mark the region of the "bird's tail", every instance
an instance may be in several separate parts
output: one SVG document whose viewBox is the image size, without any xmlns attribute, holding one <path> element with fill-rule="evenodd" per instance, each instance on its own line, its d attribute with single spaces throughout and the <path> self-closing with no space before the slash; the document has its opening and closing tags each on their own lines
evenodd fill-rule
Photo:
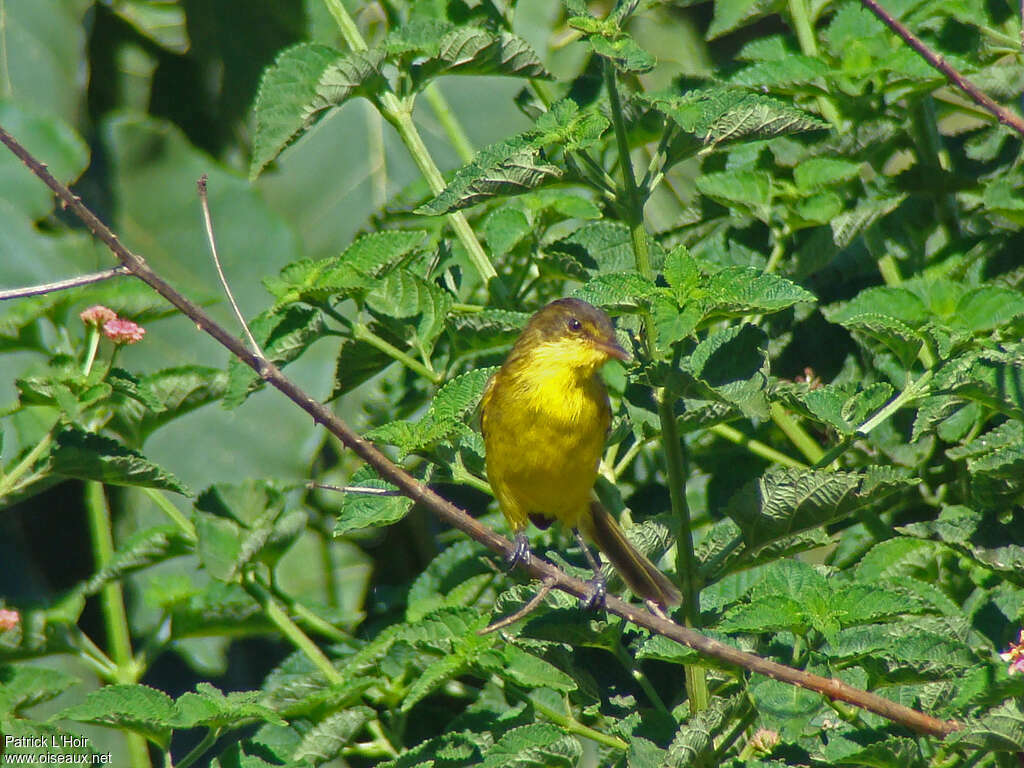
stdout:
<svg viewBox="0 0 1024 768">
<path fill-rule="evenodd" d="M 589 519 L 582 522 L 581 526 L 617 570 L 631 590 L 639 597 L 653 601 L 664 607 L 676 606 L 682 602 L 681 594 L 673 583 L 644 555 L 630 542 L 617 522 L 599 502 L 592 501 Z"/>
</svg>

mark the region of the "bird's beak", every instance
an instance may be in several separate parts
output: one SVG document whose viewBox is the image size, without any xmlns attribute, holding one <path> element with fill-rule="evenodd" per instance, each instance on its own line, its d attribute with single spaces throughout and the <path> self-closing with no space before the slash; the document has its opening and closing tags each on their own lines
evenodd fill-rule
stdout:
<svg viewBox="0 0 1024 768">
<path fill-rule="evenodd" d="M 594 341 L 596 346 L 610 357 L 617 359 L 624 362 L 628 362 L 631 358 L 630 353 L 619 344 L 614 338 L 603 340 Z"/>
</svg>

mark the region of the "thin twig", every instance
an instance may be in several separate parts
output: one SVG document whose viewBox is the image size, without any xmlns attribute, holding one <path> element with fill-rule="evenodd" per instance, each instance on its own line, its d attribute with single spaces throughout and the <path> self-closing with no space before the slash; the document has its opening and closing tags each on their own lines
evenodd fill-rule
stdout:
<svg viewBox="0 0 1024 768">
<path fill-rule="evenodd" d="M 312 481 L 306 484 L 306 488 L 325 490 L 344 493 L 381 496 L 397 496 L 402 494 L 398 490 L 361 486 L 342 486 Z"/>
<path fill-rule="evenodd" d="M 976 103 L 997 118 L 999 122 L 1024 135 L 1024 120 L 1014 112 L 998 104 L 990 97 L 969 81 L 953 67 L 947 63 L 943 57 L 929 48 L 904 25 L 891 15 L 873 0 L 861 0 L 861 3 L 873 13 L 929 63 L 933 67 L 941 72 L 955 85 L 965 93 Z"/>
<path fill-rule="evenodd" d="M 32 286 L 13 289 L 0 290 L 0 301 L 46 294 L 50 293 L 100 282 L 116 277 L 130 274 L 130 270 L 122 264 L 112 268 L 63 280 Z"/>
<path fill-rule="evenodd" d="M 204 172 L 197 182 L 197 188 L 207 235 L 213 261 L 223 288 L 231 306 L 250 344 L 250 350 L 260 357 L 265 357 L 259 345 L 256 341 L 235 299 L 224 274 L 218 254 L 208 200 L 207 188 L 208 176 Z"/>
<path fill-rule="evenodd" d="M 512 614 L 478 631 L 478 635 L 485 635 L 506 627 L 514 623 L 535 610 L 555 585 L 554 579 L 545 579 L 536 595 L 532 598 L 521 608 Z"/>
<path fill-rule="evenodd" d="M 249 351 L 242 342 L 213 320 L 204 309 L 185 297 L 151 269 L 144 259 L 126 248 L 106 225 L 6 131 L 0 126 L 0 141 L 27 165 L 128 269 L 233 354 L 300 407 L 376 471 L 382 479 L 395 485 L 410 499 L 427 508 L 443 522 L 461 531 L 493 551 L 507 557 L 515 550 L 513 543 L 481 523 L 396 465 L 370 442 L 358 435 L 328 407 L 303 391 L 273 364 Z M 853 687 L 840 680 L 826 678 L 791 668 L 732 647 L 668 620 L 653 615 L 641 606 L 627 603 L 614 596 L 607 596 L 605 603 L 606 611 L 718 660 L 855 705 L 922 733 L 944 736 L 963 727 L 959 722 L 938 719 L 885 698 Z M 553 582 L 555 588 L 578 597 L 588 597 L 591 592 L 591 585 L 568 574 L 538 556 L 518 566 L 535 579 Z"/>
</svg>

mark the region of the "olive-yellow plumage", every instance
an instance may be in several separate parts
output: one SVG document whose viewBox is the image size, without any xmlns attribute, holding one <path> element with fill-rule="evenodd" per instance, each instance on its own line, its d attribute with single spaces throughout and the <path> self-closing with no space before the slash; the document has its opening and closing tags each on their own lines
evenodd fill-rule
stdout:
<svg viewBox="0 0 1024 768">
<path fill-rule="evenodd" d="M 613 327 L 605 312 L 577 299 L 562 299 L 548 304 L 531 318 L 500 370 L 489 381 L 481 402 L 482 428 L 485 441 L 488 477 L 503 512 L 517 537 L 515 559 L 530 557 L 524 531 L 530 519 L 543 528 L 554 519 L 571 528 L 585 532 L 610 559 L 636 594 L 662 605 L 679 604 L 679 594 L 671 582 L 630 543 L 613 518 L 591 496 L 611 419 L 607 393 L 598 371 L 610 358 L 628 359 L 628 354 L 616 341 Z"/>
</svg>

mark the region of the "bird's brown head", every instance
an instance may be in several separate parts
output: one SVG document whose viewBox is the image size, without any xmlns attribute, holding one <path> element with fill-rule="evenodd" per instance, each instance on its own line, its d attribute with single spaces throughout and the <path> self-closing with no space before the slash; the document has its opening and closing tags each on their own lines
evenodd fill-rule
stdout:
<svg viewBox="0 0 1024 768">
<path fill-rule="evenodd" d="M 611 320 L 605 312 L 582 300 L 571 298 L 563 298 L 550 303 L 533 315 L 514 347 L 513 354 L 517 356 L 542 358 L 564 366 L 593 371 L 612 358 L 624 361 L 631 359 L 629 353 L 618 343 Z"/>
</svg>

